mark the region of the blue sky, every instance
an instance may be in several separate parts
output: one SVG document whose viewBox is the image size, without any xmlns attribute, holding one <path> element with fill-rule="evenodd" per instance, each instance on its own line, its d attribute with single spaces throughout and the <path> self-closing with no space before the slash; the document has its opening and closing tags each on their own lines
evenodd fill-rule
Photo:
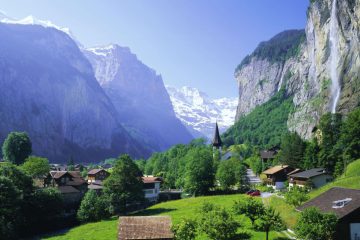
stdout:
<svg viewBox="0 0 360 240">
<path fill-rule="evenodd" d="M 212 97 L 233 97 L 238 95 L 236 82 L 233 75 L 235 68 L 247 54 L 251 53 L 260 41 L 266 40 L 283 30 L 304 28 L 306 23 L 306 11 L 310 0 L 90 0 L 74 0 L 70 1 L 58 0 L 0 0 L 0 9 L 13 18 L 22 18 L 28 15 L 33 15 L 38 18 L 49 20 L 60 26 L 69 27 L 80 42 L 86 46 L 103 45 L 110 43 L 116 43 L 122 46 L 129 46 L 139 59 L 162 75 L 165 84 L 176 86 L 192 86 L 204 91 Z"/>
</svg>

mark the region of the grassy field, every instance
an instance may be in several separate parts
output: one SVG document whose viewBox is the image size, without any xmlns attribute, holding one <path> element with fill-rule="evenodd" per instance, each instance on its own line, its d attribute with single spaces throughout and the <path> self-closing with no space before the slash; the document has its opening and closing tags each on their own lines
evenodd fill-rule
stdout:
<svg viewBox="0 0 360 240">
<path fill-rule="evenodd" d="M 228 209 L 232 208 L 233 202 L 245 196 L 241 195 L 229 195 L 205 197 L 191 198 L 167 202 L 161 203 L 153 206 L 135 215 L 170 215 L 174 225 L 184 218 L 195 218 L 199 215 L 198 210 L 201 205 L 205 202 L 210 202 Z M 42 239 L 61 240 L 107 240 L 116 239 L 118 220 L 114 217 L 112 220 L 87 224 L 76 227 L 65 233 Z M 250 220 L 243 216 L 236 216 L 237 220 L 243 225 L 246 230 L 252 234 L 252 239 L 257 239 L 261 240 L 265 238 L 265 233 L 261 232 L 256 232 L 250 229 Z M 284 233 L 272 232 L 270 234 L 270 239 L 288 239 Z M 205 240 L 206 236 L 199 236 L 197 240 Z"/>
<path fill-rule="evenodd" d="M 298 219 L 299 212 L 296 211 L 294 207 L 286 203 L 284 199 L 277 196 L 273 196 L 269 198 L 264 200 L 265 204 L 271 206 L 276 209 L 275 210 L 279 212 L 287 227 L 288 228 L 293 229 L 296 223 L 297 217 Z"/>
</svg>

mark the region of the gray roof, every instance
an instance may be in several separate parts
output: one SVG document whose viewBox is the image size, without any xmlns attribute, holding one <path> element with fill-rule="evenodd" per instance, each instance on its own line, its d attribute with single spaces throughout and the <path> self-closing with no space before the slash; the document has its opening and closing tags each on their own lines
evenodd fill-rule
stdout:
<svg viewBox="0 0 360 240">
<path fill-rule="evenodd" d="M 309 179 L 310 178 L 324 174 L 328 174 L 324 168 L 314 168 L 309 170 L 301 172 L 300 172 L 290 175 L 290 177 L 305 178 Z"/>
<path fill-rule="evenodd" d="M 263 150 L 261 151 L 260 152 L 261 158 L 264 159 L 274 159 L 276 154 L 277 154 L 277 152 L 273 150 Z"/>
<path fill-rule="evenodd" d="M 318 208 L 321 212 L 328 213 L 332 213 L 336 214 L 338 218 L 342 218 L 360 208 L 360 190 L 342 188 L 338 187 L 334 187 L 323 193 L 317 197 L 305 203 L 301 206 L 296 209 L 302 211 L 310 207 L 314 207 Z M 340 208 L 333 208 L 334 202 L 335 201 L 343 200 L 348 198 L 352 200 L 347 204 Z"/>
<path fill-rule="evenodd" d="M 231 151 L 229 151 L 225 153 L 221 158 L 221 160 L 226 160 L 230 158 L 234 155 Z"/>
</svg>

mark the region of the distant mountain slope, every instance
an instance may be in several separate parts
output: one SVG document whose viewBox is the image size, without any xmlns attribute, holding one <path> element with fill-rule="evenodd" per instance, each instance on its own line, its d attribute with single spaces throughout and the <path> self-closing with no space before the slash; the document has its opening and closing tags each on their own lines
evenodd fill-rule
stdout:
<svg viewBox="0 0 360 240">
<path fill-rule="evenodd" d="M 34 154 L 48 157 L 51 161 L 66 162 L 71 156 L 77 161 L 97 161 L 110 156 L 116 156 L 120 153 L 129 153 L 136 157 L 150 154 L 130 137 L 121 125 L 115 108 L 94 77 L 90 63 L 83 55 L 74 41 L 66 34 L 53 28 L 47 28 L 37 25 L 4 24 L 0 22 L 0 87 L 3 91 L 0 95 L 0 141 L 2 142 L 10 131 L 27 131 L 32 139 Z"/>
<path fill-rule="evenodd" d="M 234 124 L 237 102 L 237 98 L 229 98 L 211 99 L 204 93 L 195 88 L 185 87 L 178 89 L 173 87 L 167 86 L 167 89 L 169 94 L 177 116 L 195 137 L 206 137 L 211 140 L 214 134 L 215 122 L 218 121 L 221 133 L 229 127 Z"/>
<path fill-rule="evenodd" d="M 97 80 L 110 98 L 119 113 L 121 122 L 134 138 L 138 140 L 151 149 L 149 150 L 159 151 L 164 150 L 175 144 L 182 143 L 188 143 L 193 137 L 176 117 L 168 94 L 166 90 L 161 76 L 156 74 L 156 72 L 137 59 L 136 55 L 132 53 L 129 48 L 121 47 L 117 45 L 110 45 L 105 47 L 88 48 L 84 50 L 84 54 L 92 64 Z"/>
</svg>

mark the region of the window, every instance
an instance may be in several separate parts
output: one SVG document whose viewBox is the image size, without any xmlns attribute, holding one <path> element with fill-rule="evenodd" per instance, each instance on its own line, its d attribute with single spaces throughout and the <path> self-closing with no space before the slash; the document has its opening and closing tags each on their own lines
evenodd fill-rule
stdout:
<svg viewBox="0 0 360 240">
<path fill-rule="evenodd" d="M 349 203 L 352 199 L 353 198 L 345 198 L 347 199 L 338 200 L 333 202 L 333 204 L 332 208 L 336 209 L 338 208 L 342 208 Z"/>
</svg>

